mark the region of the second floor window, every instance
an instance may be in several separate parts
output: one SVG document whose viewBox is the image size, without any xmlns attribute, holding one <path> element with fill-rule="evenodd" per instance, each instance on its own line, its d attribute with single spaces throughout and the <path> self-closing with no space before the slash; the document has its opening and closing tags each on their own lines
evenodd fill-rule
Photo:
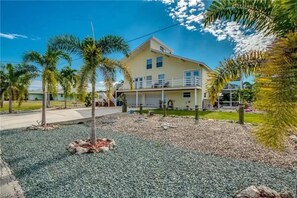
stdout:
<svg viewBox="0 0 297 198">
<path fill-rule="evenodd" d="M 152 59 L 147 59 L 146 69 L 147 68 L 148 69 L 152 69 Z"/>
<path fill-rule="evenodd" d="M 156 66 L 157 67 L 162 67 L 163 65 L 163 57 L 157 57 Z"/>
</svg>

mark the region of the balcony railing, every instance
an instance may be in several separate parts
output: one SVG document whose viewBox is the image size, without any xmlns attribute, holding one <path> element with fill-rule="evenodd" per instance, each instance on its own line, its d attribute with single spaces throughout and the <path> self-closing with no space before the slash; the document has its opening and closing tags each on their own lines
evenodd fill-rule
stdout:
<svg viewBox="0 0 297 198">
<path fill-rule="evenodd" d="M 197 77 L 193 77 L 191 78 L 177 79 L 159 80 L 152 80 L 134 81 L 133 84 L 133 88 L 136 89 L 146 89 L 169 88 L 188 87 L 201 87 L 201 78 Z M 119 89 L 129 89 L 124 87 L 123 87 Z"/>
</svg>

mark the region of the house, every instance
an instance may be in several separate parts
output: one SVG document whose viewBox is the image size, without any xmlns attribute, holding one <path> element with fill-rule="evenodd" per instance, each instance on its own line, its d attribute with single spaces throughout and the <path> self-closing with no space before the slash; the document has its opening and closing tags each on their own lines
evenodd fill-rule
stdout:
<svg viewBox="0 0 297 198">
<path fill-rule="evenodd" d="M 173 50 L 154 37 L 152 37 L 137 48 L 127 57 L 122 60 L 122 63 L 128 67 L 133 79 L 133 89 L 131 89 L 127 79 L 125 79 L 122 87 L 117 91 L 117 95 L 124 94 L 126 95 L 128 105 L 132 107 L 137 107 L 141 104 L 147 107 L 161 107 L 163 100 L 169 108 L 178 109 L 194 109 L 196 104 L 201 108 L 206 108 L 210 105 L 208 101 L 208 95 L 206 89 L 206 84 L 208 77 L 208 73 L 212 70 L 204 63 L 179 56 L 173 54 Z"/>
<path fill-rule="evenodd" d="M 43 98 L 43 95 L 42 90 L 32 90 L 28 92 L 28 96 L 27 96 L 29 101 L 40 100 L 44 99 Z M 64 101 L 65 99 L 64 100 L 64 95 L 63 91 L 59 90 L 58 91 L 56 96 L 52 96 L 54 95 L 50 94 L 50 100 L 57 101 Z M 72 99 L 68 99 L 66 100 L 70 100 Z"/>
</svg>

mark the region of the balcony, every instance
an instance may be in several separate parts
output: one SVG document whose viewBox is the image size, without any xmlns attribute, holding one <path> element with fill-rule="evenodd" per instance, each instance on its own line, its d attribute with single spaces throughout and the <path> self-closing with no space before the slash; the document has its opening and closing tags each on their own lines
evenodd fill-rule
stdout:
<svg viewBox="0 0 297 198">
<path fill-rule="evenodd" d="M 160 80 L 154 80 L 134 81 L 133 84 L 133 88 L 134 90 L 147 89 L 161 89 L 180 88 L 186 88 L 201 87 L 202 82 L 200 77 L 193 77 L 191 78 L 176 79 Z M 119 89 L 120 90 L 125 90 L 130 89 L 124 86 Z"/>
</svg>

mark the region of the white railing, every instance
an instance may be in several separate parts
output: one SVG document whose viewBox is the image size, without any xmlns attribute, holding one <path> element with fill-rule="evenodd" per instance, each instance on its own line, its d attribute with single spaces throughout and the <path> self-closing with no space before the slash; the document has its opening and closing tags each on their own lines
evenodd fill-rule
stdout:
<svg viewBox="0 0 297 198">
<path fill-rule="evenodd" d="M 133 82 L 133 88 L 136 89 L 143 89 L 162 88 L 168 88 L 187 87 L 201 87 L 201 78 L 197 77 L 190 77 L 192 78 L 174 79 L 175 78 L 164 80 L 146 80 Z M 121 89 L 123 89 L 122 87 Z"/>
</svg>

